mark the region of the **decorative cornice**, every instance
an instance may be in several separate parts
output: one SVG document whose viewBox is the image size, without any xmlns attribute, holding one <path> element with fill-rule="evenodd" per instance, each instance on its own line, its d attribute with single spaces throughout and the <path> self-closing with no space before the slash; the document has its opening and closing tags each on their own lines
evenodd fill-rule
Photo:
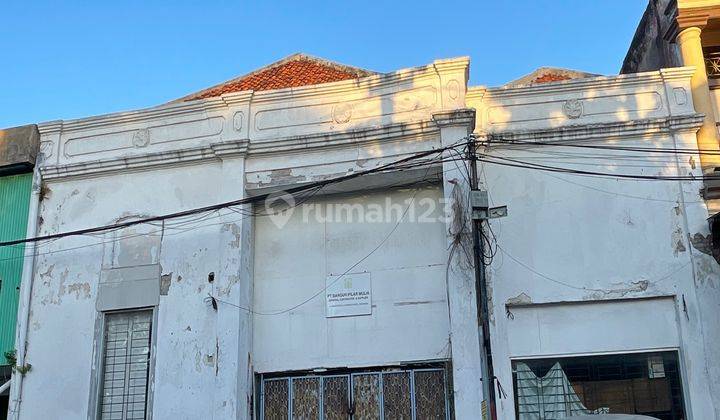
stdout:
<svg viewBox="0 0 720 420">
<path fill-rule="evenodd" d="M 469 68 L 469 64 L 470 60 L 468 56 L 464 56 L 447 59 L 440 59 L 433 61 L 432 65 L 436 70 L 441 72 L 450 71 L 463 71 Z"/>
<path fill-rule="evenodd" d="M 155 119 L 163 119 L 195 113 L 219 110 L 243 104 L 294 101 L 321 96 L 343 95 L 351 92 L 374 91 L 408 81 L 418 82 L 426 80 L 437 80 L 439 71 L 448 72 L 469 68 L 469 57 L 460 57 L 446 60 L 436 60 L 431 64 L 362 78 L 322 84 L 256 92 L 252 91 L 235 92 L 216 97 L 183 102 L 174 102 L 147 109 L 115 113 L 79 119 L 52 121 L 39 124 L 41 134 L 48 134 L 106 127 L 118 124 L 139 123 Z"/>
<path fill-rule="evenodd" d="M 432 119 L 438 127 L 459 126 L 468 126 L 471 132 L 475 125 L 475 117 L 476 113 L 475 109 L 461 109 L 437 112 L 433 114 Z"/>
<path fill-rule="evenodd" d="M 490 136 L 500 142 L 507 142 L 520 141 L 525 142 L 553 140 L 558 142 L 569 141 L 581 141 L 599 139 L 615 139 L 631 137 L 647 137 L 662 133 L 681 132 L 685 131 L 694 132 L 703 124 L 704 117 L 701 113 L 688 115 L 618 122 L 578 125 L 572 125 L 549 129 L 488 132 L 477 133 L 479 137 Z"/>
<path fill-rule="evenodd" d="M 134 111 L 116 113 L 73 120 L 62 120 L 38 124 L 41 134 L 52 134 L 56 132 L 67 132 L 99 128 L 121 124 L 137 123 L 155 119 L 163 119 L 225 108 L 227 103 L 221 98 L 212 98 L 202 101 L 197 101 L 178 103 Z"/>
<path fill-rule="evenodd" d="M 258 104 L 262 103 L 304 99 L 324 95 L 340 95 L 361 90 L 376 90 L 410 80 L 419 81 L 437 78 L 437 71 L 448 72 L 469 68 L 469 57 L 460 57 L 446 60 L 435 60 L 432 64 L 400 70 L 393 72 L 373 75 L 357 79 L 352 79 L 329 83 L 255 92 L 248 91 L 225 94 L 219 97 L 233 102 L 236 95 L 247 95 L 251 93 L 252 103 Z M 202 99 L 188 102 L 201 102 L 206 100 Z"/>
<path fill-rule="evenodd" d="M 244 139 L 235 141 L 219 143 L 203 147 L 161 152 L 138 156 L 98 160 L 58 166 L 51 166 L 41 167 L 40 171 L 43 179 L 52 179 L 103 174 L 123 170 L 143 170 L 201 162 L 211 160 L 220 160 L 224 158 L 235 156 L 244 156 L 247 152 L 248 141 Z"/>
<path fill-rule="evenodd" d="M 263 154 L 285 153 L 301 151 L 306 151 L 345 146 L 349 144 L 355 145 L 380 141 L 387 142 L 405 138 L 417 138 L 438 134 L 438 129 L 434 121 L 419 121 L 390 124 L 379 127 L 364 128 L 335 133 L 321 133 L 281 138 L 268 141 L 250 141 L 248 155 L 253 156 Z"/>
<path fill-rule="evenodd" d="M 664 81 L 677 80 L 682 80 L 684 79 L 689 80 L 694 74 L 696 69 L 695 66 L 687 66 L 683 67 L 671 68 L 666 68 L 658 70 Z"/>
<path fill-rule="evenodd" d="M 706 26 L 710 17 L 708 13 L 704 12 L 689 12 L 684 10 L 680 10 L 676 19 L 677 24 L 680 32 L 688 28 L 695 27 L 702 29 Z"/>
<path fill-rule="evenodd" d="M 45 122 L 38 124 L 38 128 L 40 135 L 50 134 L 54 133 L 58 133 L 62 131 L 63 125 L 63 120 L 54 120 L 52 121 Z"/>
<path fill-rule="evenodd" d="M 438 128 L 435 121 L 426 120 L 408 123 L 399 123 L 335 133 L 321 133 L 281 138 L 268 141 L 251 141 L 247 139 L 212 144 L 208 146 L 147 154 L 139 156 L 113 158 L 55 166 L 47 166 L 40 169 L 44 179 L 54 179 L 67 177 L 95 175 L 124 170 L 140 170 L 220 159 L 230 156 L 252 156 L 270 154 L 285 154 L 351 146 L 381 141 L 385 142 L 398 141 L 404 139 L 416 139 L 437 136 Z M 470 124 L 471 119 L 467 119 L 465 124 Z"/>
<path fill-rule="evenodd" d="M 466 95 L 466 101 L 481 101 L 487 92 L 488 88 L 484 86 L 471 86 L 473 87 L 468 87 Z"/>
<path fill-rule="evenodd" d="M 604 76 L 560 81 L 548 84 L 540 84 L 531 86 L 519 87 L 497 87 L 485 89 L 484 96 L 501 97 L 526 96 L 530 95 L 559 93 L 592 89 L 618 88 L 629 87 L 646 84 L 662 82 L 666 80 L 675 79 L 690 78 L 694 72 L 694 67 L 677 67 L 648 72 L 624 74 L 613 76 Z M 484 88 L 470 88 L 469 92 L 479 89 Z"/>
</svg>

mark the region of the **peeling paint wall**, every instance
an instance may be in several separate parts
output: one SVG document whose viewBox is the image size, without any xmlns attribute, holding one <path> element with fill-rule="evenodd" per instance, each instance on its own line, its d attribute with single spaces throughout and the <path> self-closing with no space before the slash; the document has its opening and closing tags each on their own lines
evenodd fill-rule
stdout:
<svg viewBox="0 0 720 420">
<path fill-rule="evenodd" d="M 500 247 L 489 270 L 494 312 L 492 319 L 495 372 L 510 397 L 499 402 L 502 414 L 513 417 L 511 357 L 523 358 L 591 353 L 600 351 L 617 353 L 664 348 L 678 348 L 685 364 L 686 405 L 695 418 L 713 418 L 713 396 L 720 390 L 720 377 L 715 362 L 720 356 L 717 322 L 720 310 L 719 266 L 707 252 L 707 226 L 702 225 L 707 214 L 699 194 L 701 182 L 680 183 L 623 180 L 550 173 L 484 164 L 480 181 L 491 191 L 492 205 L 507 205 L 509 216 L 490 222 Z M 488 153 L 536 163 L 603 172 L 637 174 L 675 174 L 679 165 L 667 156 L 648 155 L 639 160 L 588 158 L 601 152 L 551 146 L 529 146 L 515 149 L 498 147 Z M 622 139 L 622 145 L 629 147 L 675 147 L 672 136 L 665 135 L 650 139 Z M 631 299 L 669 296 L 670 306 L 653 301 Z M 697 173 L 684 158 L 679 164 L 681 173 Z M 541 306 L 546 303 L 585 302 L 581 305 Z M 651 323 L 644 327 L 632 323 L 641 319 Z M 527 320 L 530 310 L 543 311 Z M 692 143 L 677 146 L 693 149 Z"/>
<path fill-rule="evenodd" d="M 219 312 L 214 311 L 205 300 L 210 290 L 228 300 L 237 293 L 238 272 L 226 264 L 228 248 L 240 261 L 242 248 L 237 241 L 240 223 L 233 222 L 238 216 L 233 217 L 223 224 L 215 220 L 191 224 L 179 220 L 161 225 L 144 225 L 100 235 L 68 238 L 42 246 L 37 262 L 38 277 L 34 285 L 29 337 L 28 360 L 34 366 L 24 382 L 24 400 L 29 401 L 45 401 L 47 389 L 55 389 L 60 395 L 49 404 L 23 404 L 22 418 L 86 418 L 93 365 L 93 352 L 97 347 L 94 324 L 98 314 L 95 307 L 101 273 L 105 267 L 130 267 L 156 263 L 162 265 L 162 275 L 155 280 L 161 296 L 157 315 L 156 362 L 153 407 L 156 418 L 206 418 L 208 410 L 223 406 L 223 401 L 216 401 L 208 389 L 218 389 L 217 380 L 234 390 L 238 384 L 232 345 L 218 350 L 219 329 L 229 328 L 237 336 L 240 325 L 219 324 Z M 112 223 L 132 217 L 161 214 L 223 201 L 220 190 L 205 188 L 221 178 L 222 164 L 216 164 L 53 183 L 47 185 L 52 191 L 41 204 L 41 213 L 48 222 L 41 228 L 40 235 Z M 226 398 L 223 410 L 230 418 L 236 409 L 235 402 Z M 215 284 L 207 282 L 209 272 L 215 272 Z M 56 343 L 46 347 L 40 343 Z"/>
<path fill-rule="evenodd" d="M 99 235 L 76 236 L 42 244 L 36 261 L 27 359 L 33 366 L 23 385 L 22 418 L 86 418 L 93 409 L 99 287 L 107 270 L 157 266 L 152 283 L 157 303 L 152 411 L 156 418 L 249 418 L 254 401 L 253 373 L 331 367 L 382 365 L 451 358 L 454 411 L 459 419 L 475 417 L 483 399 L 473 270 L 460 252 L 449 260 L 449 250 L 461 234 L 453 220 L 436 219 L 430 223 L 401 223 L 384 244 L 393 223 L 300 223 L 304 211 L 296 211 L 282 230 L 266 217 L 253 218 L 236 208 L 236 212 L 196 216 Z M 691 69 L 670 69 L 642 75 L 574 80 L 525 88 L 473 89 L 464 97 L 468 60 L 462 58 L 352 82 L 283 91 L 229 94 L 219 98 L 40 126 L 48 160 L 43 169 L 40 236 L 204 206 L 370 168 L 422 151 L 462 141 L 477 120 L 476 133 L 546 141 L 581 140 L 628 146 L 696 148 L 693 126 L 697 118 L 688 97 Z M 686 403 L 695 418 L 711 418 L 717 403 L 707 394 L 720 395 L 718 358 L 718 265 L 707 252 L 707 211 L 698 193 L 699 182 L 646 182 L 572 176 L 482 164 L 479 180 L 490 192 L 491 205 L 508 205 L 508 217 L 491 222 L 499 247 L 489 271 L 491 324 L 496 374 L 509 396 L 499 402 L 500 418 L 513 418 L 511 358 L 579 351 L 578 343 L 597 342 L 604 311 L 643 315 L 651 299 L 662 299 L 663 319 L 677 327 L 664 344 L 645 340 L 630 328 L 614 330 L 612 352 L 635 351 L 677 343 L 687 384 Z M 613 173 L 700 175 L 693 159 L 676 161 L 648 156 L 605 163 L 575 149 L 529 147 L 492 149 L 510 158 Z M 406 170 L 326 188 L 312 203 L 339 203 L 352 206 L 406 201 L 414 192 L 391 188 L 410 181 L 419 173 Z M 373 315 L 326 319 L 323 295 L 326 276 L 350 269 L 371 274 Z M 444 176 L 441 184 L 419 190 L 417 200 L 447 198 L 456 212 L 464 173 L 459 162 L 448 161 L 420 175 Z M 552 350 L 528 339 L 522 348 L 513 344 L 533 333 L 528 324 L 513 324 L 514 308 L 518 319 L 549 319 L 544 328 L 573 331 L 570 343 L 556 342 Z M 593 316 L 575 317 L 577 308 L 584 305 Z M 337 118 L 335 103 L 351 113 Z M 381 242 L 382 248 L 362 259 Z"/>
<path fill-rule="evenodd" d="M 47 122 L 40 127 L 43 161 L 39 235 L 116 223 L 234 200 L 267 188 L 283 188 L 378 166 L 439 144 L 437 127 L 431 117 L 439 110 L 463 108 L 468 59 L 464 57 L 364 79 L 279 91 L 232 94 L 228 96 L 71 121 Z M 279 264 L 274 261 L 257 266 L 254 239 L 267 233 L 254 234 L 254 219 L 235 208 L 216 214 L 200 215 L 94 235 L 71 237 L 42 245 L 35 269 L 27 359 L 34 367 L 24 380 L 20 418 L 92 418 L 96 405 L 94 383 L 97 365 L 99 309 L 153 305 L 155 315 L 154 378 L 150 386 L 154 418 L 249 418 L 254 403 L 254 372 L 271 368 L 277 355 L 265 350 L 268 341 L 281 336 L 248 313 L 256 297 L 267 291 L 267 282 L 252 278 Z M 383 322 L 391 322 L 392 329 L 371 318 L 370 325 L 350 330 L 369 338 L 371 329 L 391 338 L 405 325 L 428 340 L 423 346 L 413 346 L 407 333 L 405 343 L 394 339 L 395 353 L 382 356 L 377 350 L 354 363 L 393 363 L 405 360 L 447 358 L 449 353 L 443 266 L 446 255 L 442 221 L 416 233 L 406 225 L 402 226 L 410 252 L 402 252 L 396 237 L 386 245 L 408 258 L 367 260 L 379 283 L 377 297 L 390 296 L 376 302 Z M 337 246 L 329 247 L 328 269 L 335 270 L 350 259 L 376 239 L 381 232 L 356 228 L 336 232 Z M 358 183 L 348 189 L 378 188 L 410 181 L 410 172 L 377 177 L 373 185 Z M 148 288 L 104 300 L 104 289 L 110 283 L 126 292 L 141 281 Z M 335 363 L 344 357 L 335 349 L 336 361 L 320 363 L 321 354 L 314 355 L 313 365 Z M 330 336 L 345 350 L 340 330 Z M 427 282 L 427 290 L 415 291 L 415 281 Z M 299 297 L 282 294 L 275 298 L 296 302 Z M 367 234 L 362 242 L 341 236 Z M 47 397 L 47 389 L 59 389 L 56 399 Z M 298 250 L 308 247 L 294 237 Z M 335 324 L 353 323 L 347 318 Z"/>
<path fill-rule="evenodd" d="M 444 225 L 439 208 L 427 217 L 435 221 L 426 224 L 405 219 L 380 249 L 353 269 L 351 273 L 370 272 L 372 287 L 372 315 L 335 318 L 326 318 L 325 280 L 328 275 L 340 275 L 384 240 L 396 222 L 368 223 L 333 221 L 332 216 L 322 213 L 320 223 L 312 217 L 310 223 L 304 223 L 302 211 L 295 212 L 283 228 L 279 229 L 269 217 L 258 217 L 255 235 L 255 292 L 252 309 L 262 313 L 282 311 L 315 294 L 321 292 L 306 304 L 281 315 L 254 315 L 254 366 L 258 372 L 276 372 L 322 368 L 388 365 L 403 362 L 444 359 L 449 357 L 449 332 L 445 277 L 447 254 L 444 244 Z M 418 190 L 391 190 L 316 200 L 309 203 L 325 210 L 338 205 L 385 206 L 386 199 L 405 207 L 411 200 L 440 202 L 441 190 L 436 186 Z"/>
</svg>

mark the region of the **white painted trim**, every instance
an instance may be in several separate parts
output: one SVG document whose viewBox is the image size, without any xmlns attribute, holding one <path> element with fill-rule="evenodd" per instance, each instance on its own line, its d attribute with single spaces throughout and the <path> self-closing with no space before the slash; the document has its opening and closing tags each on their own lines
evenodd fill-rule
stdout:
<svg viewBox="0 0 720 420">
<path fill-rule="evenodd" d="M 480 86 L 468 88 L 468 98 L 475 98 L 485 96 L 496 98 L 502 97 L 527 96 L 542 94 L 567 93 L 580 90 L 630 87 L 643 84 L 660 83 L 670 80 L 681 79 L 690 79 L 696 70 L 693 66 L 686 67 L 668 68 L 656 71 L 608 76 L 604 76 L 567 80 L 544 84 L 538 84 L 530 86 L 514 87 L 494 87 L 488 88 Z"/>
</svg>

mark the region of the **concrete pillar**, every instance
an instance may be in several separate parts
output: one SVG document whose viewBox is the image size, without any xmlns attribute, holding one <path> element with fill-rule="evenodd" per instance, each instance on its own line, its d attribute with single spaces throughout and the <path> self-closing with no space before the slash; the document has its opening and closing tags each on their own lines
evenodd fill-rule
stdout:
<svg viewBox="0 0 720 420">
<path fill-rule="evenodd" d="M 679 46 L 684 66 L 695 66 L 695 72 L 691 79 L 691 86 L 694 106 L 696 111 L 705 114 L 704 122 L 697 134 L 697 145 L 699 149 L 715 151 L 720 151 L 714 111 L 711 99 L 701 42 L 701 26 L 691 26 L 681 30 L 677 37 L 677 41 Z M 720 156 L 701 154 L 700 156 L 703 173 L 712 172 L 716 167 L 720 167 Z"/>
<path fill-rule="evenodd" d="M 452 383 L 455 417 L 459 419 L 480 419 L 483 399 L 482 382 L 481 334 L 476 297 L 474 267 L 466 251 L 472 252 L 473 248 L 467 198 L 469 189 L 468 176 L 465 162 L 443 162 L 443 185 L 444 195 L 450 214 L 447 220 L 447 240 L 451 255 L 447 272 L 448 301 L 450 318 L 450 334 L 453 382 Z M 447 146 L 460 142 L 465 144 L 464 138 L 474 130 L 475 110 L 461 109 L 434 114 L 433 118 L 440 128 L 442 146 Z"/>
</svg>

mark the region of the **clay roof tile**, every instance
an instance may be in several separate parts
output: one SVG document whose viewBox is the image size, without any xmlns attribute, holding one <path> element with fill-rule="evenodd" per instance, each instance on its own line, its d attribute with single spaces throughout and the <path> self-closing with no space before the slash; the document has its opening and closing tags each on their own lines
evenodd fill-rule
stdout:
<svg viewBox="0 0 720 420">
<path fill-rule="evenodd" d="M 303 54 L 295 54 L 279 61 L 242 76 L 186 96 L 177 101 L 187 101 L 214 97 L 229 93 L 249 90 L 260 91 L 305 86 L 339 81 L 369 76 L 376 73 L 363 69 L 344 65 Z"/>
</svg>

